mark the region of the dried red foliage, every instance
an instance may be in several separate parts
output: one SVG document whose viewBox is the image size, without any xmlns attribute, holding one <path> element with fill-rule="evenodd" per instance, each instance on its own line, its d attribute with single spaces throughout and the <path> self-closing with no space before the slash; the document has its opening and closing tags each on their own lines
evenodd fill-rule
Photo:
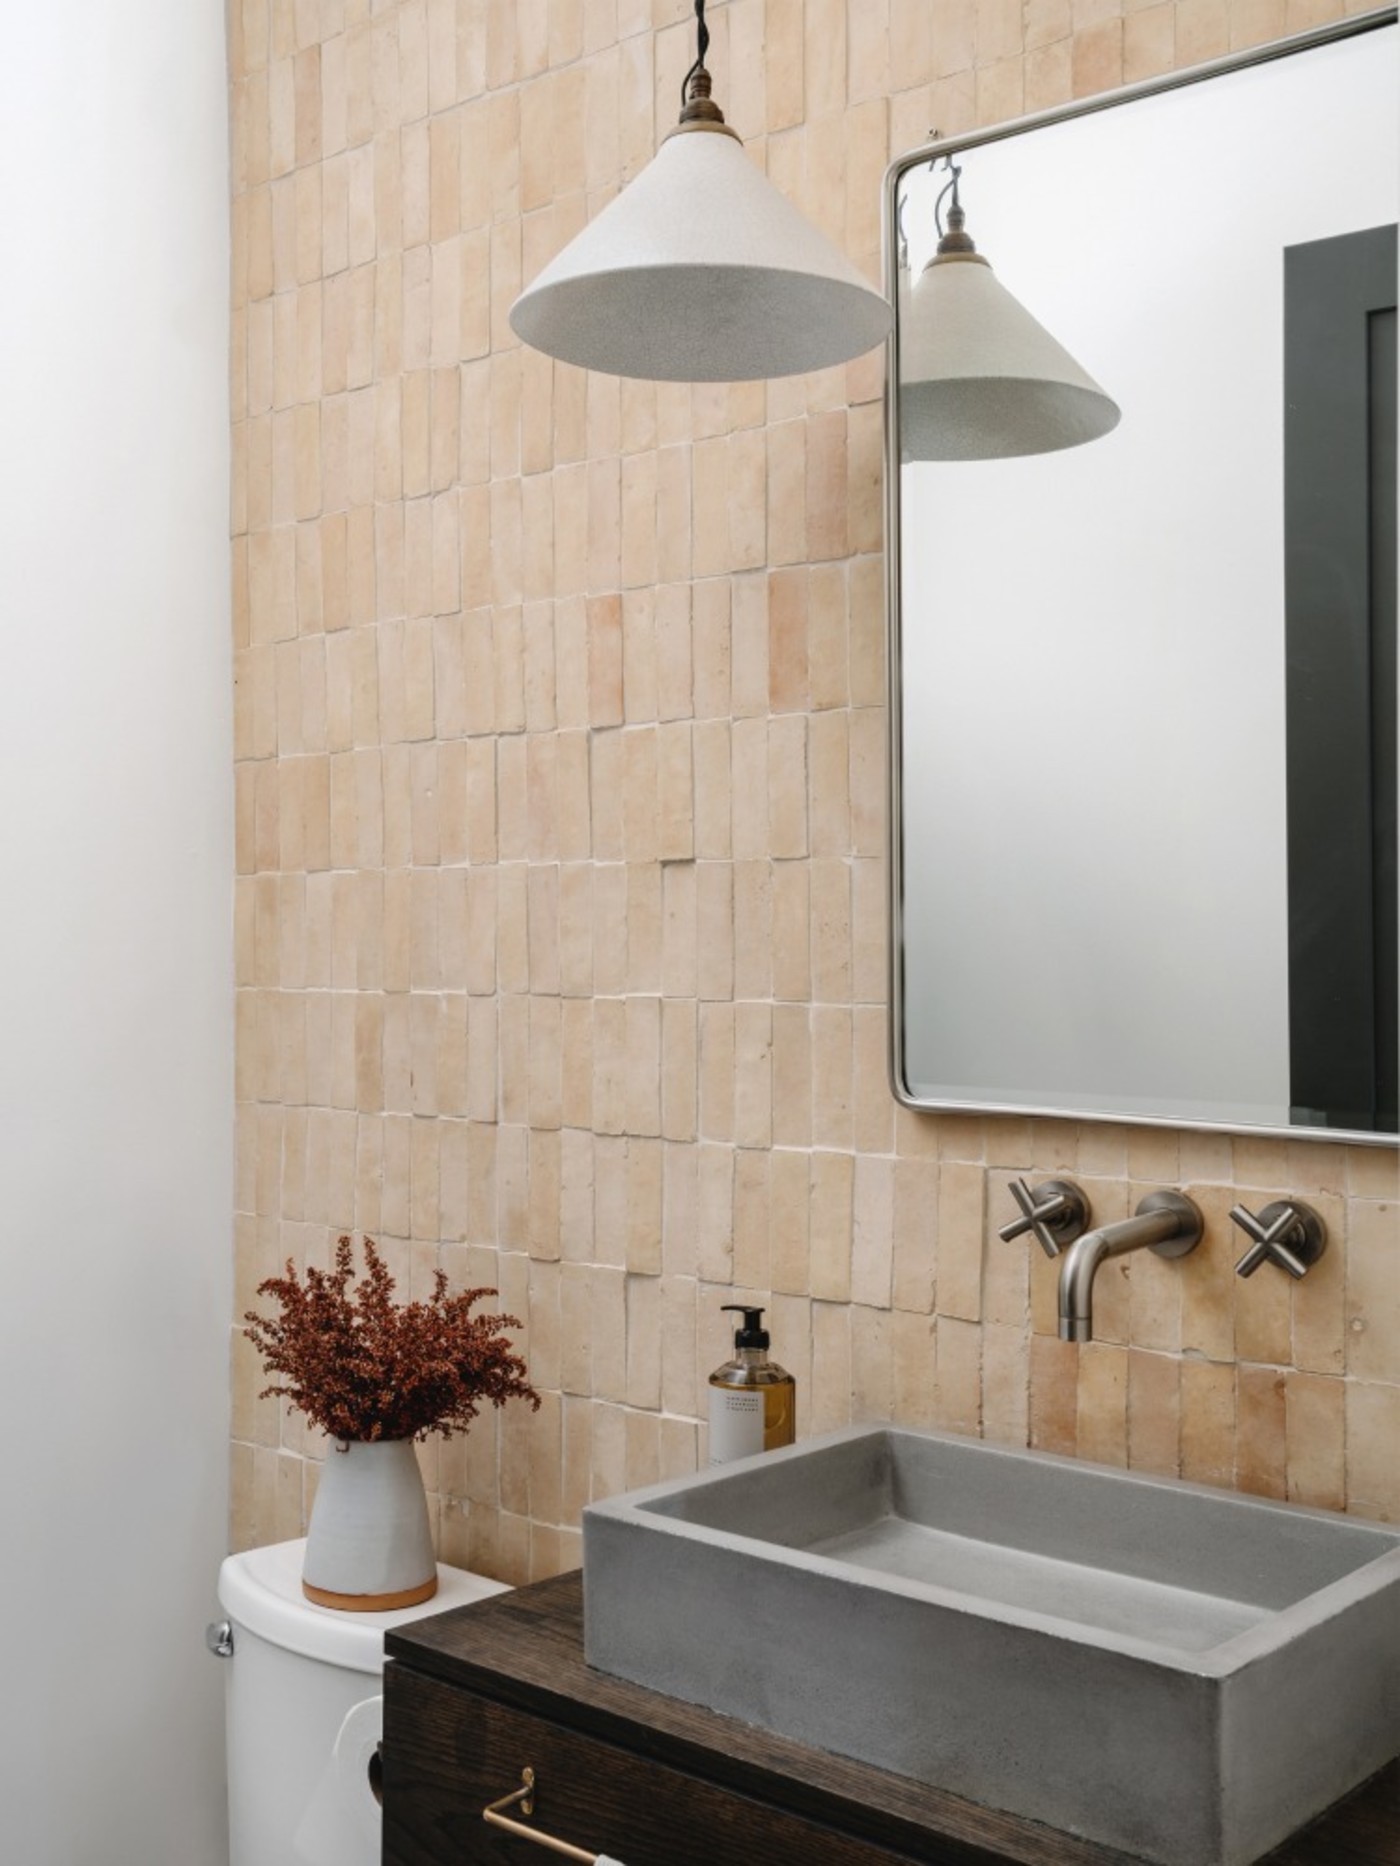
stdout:
<svg viewBox="0 0 1400 1866">
<path fill-rule="evenodd" d="M 432 1298 L 400 1305 L 392 1301 L 395 1282 L 370 1238 L 364 1239 L 365 1275 L 353 1291 L 354 1269 L 351 1239 L 339 1238 L 333 1272 L 308 1266 L 303 1281 L 289 1259 L 285 1276 L 265 1279 L 256 1293 L 275 1297 L 282 1312 L 272 1319 L 246 1311 L 246 1333 L 262 1357 L 267 1372 L 286 1377 L 259 1396 L 281 1395 L 334 1438 L 346 1441 L 389 1440 L 464 1432 L 486 1402 L 501 1408 L 511 1398 L 526 1398 L 537 1411 L 541 1401 L 528 1382 L 526 1365 L 499 1329 L 522 1326 L 513 1315 L 470 1315 L 474 1303 L 498 1291 L 484 1287 L 449 1296 L 445 1272 L 436 1271 Z"/>
</svg>

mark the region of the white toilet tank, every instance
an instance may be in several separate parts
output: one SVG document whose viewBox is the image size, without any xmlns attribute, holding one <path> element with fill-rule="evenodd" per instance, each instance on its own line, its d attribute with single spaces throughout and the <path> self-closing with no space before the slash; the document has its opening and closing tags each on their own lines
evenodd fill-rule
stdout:
<svg viewBox="0 0 1400 1866">
<path fill-rule="evenodd" d="M 427 1603 L 393 1612 L 356 1614 L 322 1608 L 306 1600 L 300 1587 L 304 1541 L 296 1540 L 229 1556 L 220 1570 L 218 1597 L 229 1627 L 232 1652 L 226 1654 L 227 1751 L 231 1866 L 379 1866 L 381 1815 L 371 1775 L 380 1729 L 384 1631 L 407 1622 L 506 1591 L 500 1582 L 440 1565 L 438 1594 Z"/>
</svg>

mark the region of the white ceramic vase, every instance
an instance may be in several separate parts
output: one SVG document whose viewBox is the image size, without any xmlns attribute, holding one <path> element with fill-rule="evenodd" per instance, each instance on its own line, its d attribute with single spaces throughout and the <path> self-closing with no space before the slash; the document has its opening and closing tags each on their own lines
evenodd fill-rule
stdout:
<svg viewBox="0 0 1400 1866">
<path fill-rule="evenodd" d="M 425 1490 L 411 1439 L 335 1443 L 326 1455 L 309 1525 L 303 1567 L 303 1591 L 316 1604 L 350 1611 L 386 1611 L 427 1601 L 437 1591 L 437 1575 Z"/>
</svg>

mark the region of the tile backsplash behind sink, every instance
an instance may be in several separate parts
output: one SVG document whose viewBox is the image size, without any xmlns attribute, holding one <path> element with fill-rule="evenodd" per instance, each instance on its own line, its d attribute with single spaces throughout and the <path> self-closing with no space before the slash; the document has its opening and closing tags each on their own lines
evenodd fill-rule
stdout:
<svg viewBox="0 0 1400 1866">
<path fill-rule="evenodd" d="M 340 1230 L 371 1231 L 397 1274 L 500 1286 L 545 1401 L 536 1416 L 481 1419 L 467 1440 L 425 1450 L 443 1557 L 517 1581 L 577 1562 L 582 1503 L 695 1467 L 705 1374 L 726 1352 L 722 1300 L 768 1301 L 775 1356 L 798 1376 L 800 1432 L 893 1418 L 1400 1521 L 1400 1167 L 1393 1151 L 1064 1122 L 917 1116 L 896 1109 L 885 1079 L 884 685 L 880 499 L 882 358 L 790 382 L 696 389 L 589 378 L 516 346 L 504 317 L 518 286 L 652 150 L 690 58 L 688 11 L 649 5 L 240 4 L 229 17 L 233 99 L 233 506 L 237 706 L 238 1316 L 285 1256 L 325 1261 Z M 875 278 L 881 176 L 891 151 L 1209 57 L 1335 13 L 1335 6 L 1192 0 L 1146 7 L 735 0 L 711 14 L 715 81 L 753 156 Z M 1188 1190 L 1207 1215 L 1206 1244 L 1180 1267 L 1139 1256 L 1100 1273 L 1093 1344 L 1056 1340 L 1052 1265 L 995 1237 L 1015 1174 L 1076 1176 L 1106 1218 L 1163 1184 Z M 323 1450 L 273 1400 L 235 1335 L 233 1537 L 238 1546 L 300 1534 Z M 1240 1283 L 1227 1207 L 1296 1194 L 1324 1214 L 1332 1244 L 1302 1285 L 1268 1271 Z"/>
</svg>

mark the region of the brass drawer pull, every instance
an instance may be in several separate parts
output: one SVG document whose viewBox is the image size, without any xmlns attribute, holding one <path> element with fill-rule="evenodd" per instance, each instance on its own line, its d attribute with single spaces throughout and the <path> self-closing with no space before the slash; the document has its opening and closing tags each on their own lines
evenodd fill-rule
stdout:
<svg viewBox="0 0 1400 1866">
<path fill-rule="evenodd" d="M 490 1804 L 482 1811 L 485 1822 L 571 1860 L 583 1862 L 585 1866 L 595 1866 L 601 1856 L 585 1850 L 507 1817 L 502 1810 L 516 1806 L 527 1817 L 535 1811 L 533 1799 L 536 1781 L 534 1769 L 527 1766 L 522 1771 L 522 1787 Z"/>
</svg>

